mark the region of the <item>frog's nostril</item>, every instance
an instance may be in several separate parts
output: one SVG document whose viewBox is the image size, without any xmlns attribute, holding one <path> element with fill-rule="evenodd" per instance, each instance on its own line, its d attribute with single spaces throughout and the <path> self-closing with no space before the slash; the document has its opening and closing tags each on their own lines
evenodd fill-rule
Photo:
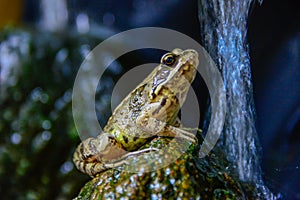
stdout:
<svg viewBox="0 0 300 200">
<path fill-rule="evenodd" d="M 176 48 L 172 50 L 172 53 L 176 54 L 177 55 L 178 55 L 183 52 L 183 50 L 178 48 Z"/>
</svg>

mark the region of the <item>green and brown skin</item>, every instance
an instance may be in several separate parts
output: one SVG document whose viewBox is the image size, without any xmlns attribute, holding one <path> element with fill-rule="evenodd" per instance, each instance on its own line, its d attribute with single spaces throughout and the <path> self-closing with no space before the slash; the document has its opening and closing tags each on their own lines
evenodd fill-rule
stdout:
<svg viewBox="0 0 300 200">
<path fill-rule="evenodd" d="M 177 137 L 185 139 L 196 144 L 196 139 L 195 135 L 180 128 L 180 124 L 178 118 L 178 113 L 185 99 L 191 83 L 194 79 L 196 74 L 198 63 L 198 53 L 194 50 L 187 50 L 175 49 L 171 52 L 166 54 L 162 57 L 161 62 L 144 81 L 137 86 L 119 105 L 114 111 L 102 133 L 95 138 L 88 138 L 79 145 L 74 153 L 73 160 L 76 166 L 80 171 L 89 175 L 93 176 L 107 169 L 117 167 L 125 163 L 128 156 L 135 156 L 152 151 L 156 151 L 159 149 L 151 148 L 137 150 L 150 139 L 158 136 L 169 137 Z"/>
</svg>

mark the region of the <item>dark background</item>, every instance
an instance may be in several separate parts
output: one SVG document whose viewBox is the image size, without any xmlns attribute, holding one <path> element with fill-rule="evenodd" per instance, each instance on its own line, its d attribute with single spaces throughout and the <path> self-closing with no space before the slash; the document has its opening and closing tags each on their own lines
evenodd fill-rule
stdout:
<svg viewBox="0 0 300 200">
<path fill-rule="evenodd" d="M 254 91 L 257 114 L 257 128 L 263 149 L 263 154 L 262 165 L 267 185 L 275 191 L 283 193 L 287 199 L 300 199 L 300 173 L 299 169 L 300 159 L 300 14 L 297 8 L 299 2 L 291 0 L 285 1 L 272 0 L 274 1 L 264 1 L 261 6 L 256 6 L 250 15 L 249 26 L 249 35 L 253 75 Z"/>
</svg>

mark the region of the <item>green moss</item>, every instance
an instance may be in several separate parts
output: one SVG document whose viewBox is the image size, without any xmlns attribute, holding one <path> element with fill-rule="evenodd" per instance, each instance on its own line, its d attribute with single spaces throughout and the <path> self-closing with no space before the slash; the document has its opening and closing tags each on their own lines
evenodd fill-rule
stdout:
<svg viewBox="0 0 300 200">
<path fill-rule="evenodd" d="M 0 103 L 1 107 L 0 122 L 0 189 L 1 199 L 71 199 L 78 191 L 87 178 L 70 165 L 75 147 L 79 143 L 79 139 L 72 116 L 71 103 L 72 87 L 79 67 L 85 56 L 81 48 L 92 48 L 101 42 L 100 39 L 85 35 L 53 34 L 42 32 L 16 29 L 11 27 L 0 32 L 0 36 L 2 61 L 11 60 L 6 65 L 0 66 L 0 71 L 10 70 L 8 75 L 0 82 Z M 102 99 L 100 95 L 106 95 L 110 92 L 103 88 L 99 88 L 101 94 L 97 95 L 101 102 L 97 101 L 97 105 L 106 108 L 101 113 L 109 113 L 107 102 Z M 66 52 L 66 58 L 58 59 L 61 52 Z M 110 77 L 117 76 L 109 70 L 106 74 Z M 68 169 L 64 170 L 64 163 L 69 163 Z"/>
<path fill-rule="evenodd" d="M 129 199 L 173 199 L 177 198 L 186 199 L 234 199 L 241 198 L 243 195 L 240 184 L 227 174 L 224 169 L 227 167 L 224 163 L 219 162 L 220 157 L 212 154 L 202 159 L 199 159 L 192 153 L 195 146 L 191 145 L 190 149 L 168 166 L 149 172 L 137 173 L 130 173 L 125 170 L 125 166 L 114 169 L 110 169 L 99 174 L 87 183 L 81 190 L 77 198 L 78 199 L 106 199 L 110 197 L 114 199 L 121 199 L 121 197 L 126 197 Z M 144 147 L 153 146 L 162 146 L 169 142 L 169 139 L 160 138 L 149 143 Z M 165 159 L 181 151 L 171 150 L 173 154 L 171 155 L 165 155 Z M 144 167 L 141 165 L 138 170 L 144 171 Z M 159 160 L 155 164 L 159 166 Z"/>
</svg>

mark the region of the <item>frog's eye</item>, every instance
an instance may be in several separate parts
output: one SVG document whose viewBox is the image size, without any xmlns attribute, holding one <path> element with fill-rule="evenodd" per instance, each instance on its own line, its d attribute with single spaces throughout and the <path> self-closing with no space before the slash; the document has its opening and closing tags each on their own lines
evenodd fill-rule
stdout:
<svg viewBox="0 0 300 200">
<path fill-rule="evenodd" d="M 161 61 L 161 63 L 167 65 L 167 66 L 171 66 L 175 63 L 176 59 L 177 56 L 171 53 L 169 53 L 164 56 L 163 57 Z"/>
</svg>

